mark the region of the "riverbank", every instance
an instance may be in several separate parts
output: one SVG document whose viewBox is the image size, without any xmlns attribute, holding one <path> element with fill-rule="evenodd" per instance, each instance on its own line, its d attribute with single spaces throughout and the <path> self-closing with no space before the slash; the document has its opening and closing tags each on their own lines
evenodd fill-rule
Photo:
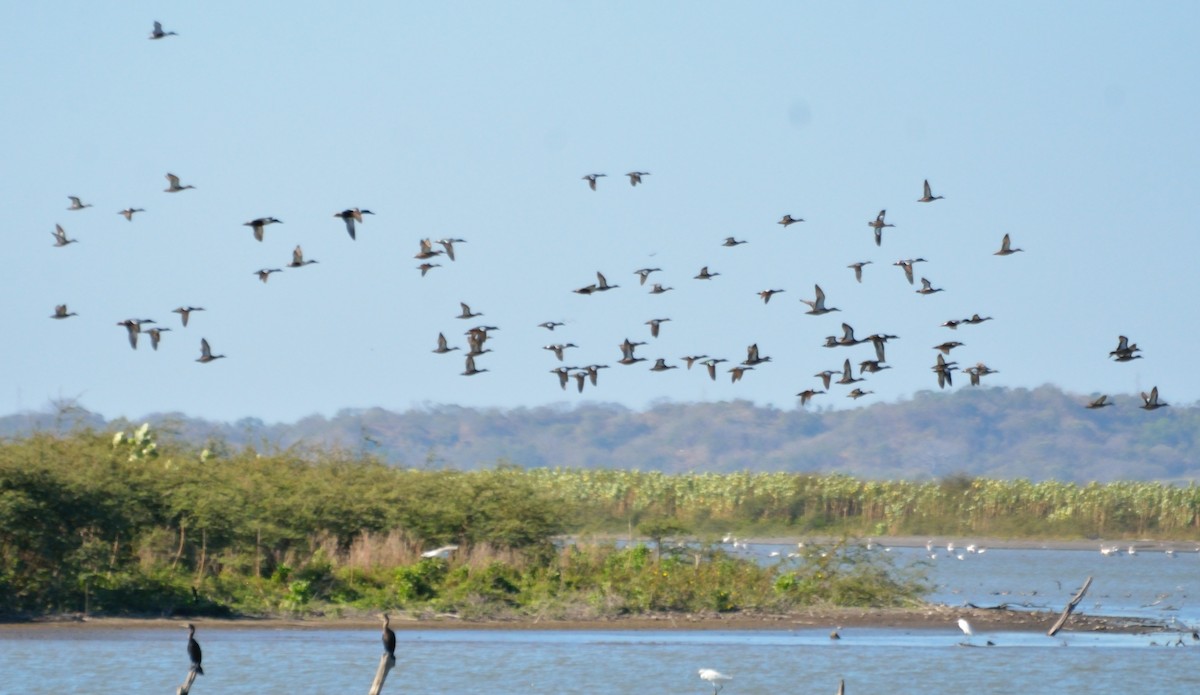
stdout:
<svg viewBox="0 0 1200 695">
<path fill-rule="evenodd" d="M 592 619 L 551 619 L 529 618 L 466 620 L 450 615 L 427 615 L 391 614 L 391 625 L 394 630 L 668 630 L 787 630 L 868 628 L 910 630 L 957 630 L 956 621 L 964 617 L 981 632 L 1045 632 L 1059 616 L 1049 611 L 1021 611 L 1004 608 L 966 608 L 930 605 L 912 608 L 869 609 L 822 607 L 782 614 L 736 613 L 680 614 L 667 613 Z M 188 622 L 187 618 L 86 617 L 70 615 L 0 623 L 0 631 L 113 630 L 177 629 Z M 377 628 L 380 622 L 372 614 L 341 617 L 313 617 L 301 619 L 276 617 L 219 619 L 191 618 L 191 622 L 210 629 L 345 630 Z M 1164 623 L 1152 619 L 1076 614 L 1067 623 L 1064 632 L 1142 633 L 1164 628 Z"/>
</svg>

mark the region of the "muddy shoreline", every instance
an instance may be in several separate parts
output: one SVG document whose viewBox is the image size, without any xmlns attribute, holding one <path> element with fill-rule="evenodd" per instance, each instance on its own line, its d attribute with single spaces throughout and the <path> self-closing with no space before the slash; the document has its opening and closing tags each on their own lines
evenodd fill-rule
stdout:
<svg viewBox="0 0 1200 695">
<path fill-rule="evenodd" d="M 957 618 L 967 618 L 978 630 L 995 631 L 1044 632 L 1058 619 L 1058 612 L 1013 610 L 1005 608 L 969 608 L 931 605 L 923 607 L 890 609 L 815 608 L 784 614 L 748 613 L 712 614 L 661 614 L 583 619 L 499 618 L 483 620 L 467 620 L 449 615 L 424 615 L 392 614 L 391 626 L 395 631 L 417 630 L 781 630 L 880 628 L 910 630 L 937 630 L 956 631 Z M 134 617 L 84 617 L 73 615 L 0 622 L 0 631 L 178 629 L 188 621 L 213 629 L 337 630 L 378 628 L 379 620 L 368 613 L 349 617 L 265 618 L 246 617 L 233 619 Z M 1063 632 L 1142 633 L 1165 629 L 1164 622 L 1150 619 L 1077 614 L 1072 616 Z"/>
</svg>

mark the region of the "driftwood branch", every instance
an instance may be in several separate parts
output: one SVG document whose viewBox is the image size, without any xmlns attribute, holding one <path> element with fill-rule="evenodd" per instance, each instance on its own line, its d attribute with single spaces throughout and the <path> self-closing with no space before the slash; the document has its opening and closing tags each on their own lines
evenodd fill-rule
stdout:
<svg viewBox="0 0 1200 695">
<path fill-rule="evenodd" d="M 194 667 L 189 669 L 185 682 L 177 689 L 177 695 L 188 695 L 189 692 L 198 674 L 197 670 Z"/>
<path fill-rule="evenodd" d="M 1077 606 L 1084 597 L 1092 582 L 1093 577 L 1089 575 L 1082 586 L 1066 606 L 1058 619 L 1048 631 L 1047 635 L 1053 637 L 1060 631 Z"/>
<path fill-rule="evenodd" d="M 391 669 L 395 666 L 395 658 L 384 652 L 381 658 L 375 677 L 368 695 L 380 695 L 386 678 Z"/>
</svg>

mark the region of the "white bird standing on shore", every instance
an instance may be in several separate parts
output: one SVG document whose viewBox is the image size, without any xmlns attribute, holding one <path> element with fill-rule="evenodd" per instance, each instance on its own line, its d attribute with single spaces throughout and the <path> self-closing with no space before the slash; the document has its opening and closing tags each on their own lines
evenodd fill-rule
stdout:
<svg viewBox="0 0 1200 695">
<path fill-rule="evenodd" d="M 973 629 L 969 622 L 964 618 L 959 618 L 957 621 L 957 625 L 967 638 L 967 643 L 970 644 L 970 639 L 974 634 Z"/>
<path fill-rule="evenodd" d="M 706 681 L 713 685 L 714 690 L 714 694 L 719 692 L 724 687 L 722 682 L 732 680 L 732 676 L 721 673 L 713 669 L 705 668 L 701 668 L 698 672 L 701 679 Z"/>
</svg>

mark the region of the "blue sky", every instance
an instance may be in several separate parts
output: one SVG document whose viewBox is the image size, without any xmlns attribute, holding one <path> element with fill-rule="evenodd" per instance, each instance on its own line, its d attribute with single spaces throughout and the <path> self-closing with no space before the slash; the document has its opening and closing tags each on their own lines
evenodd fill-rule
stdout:
<svg viewBox="0 0 1200 695">
<path fill-rule="evenodd" d="M 1196 340 L 1195 193 L 1200 187 L 1200 104 L 1191 78 L 1200 57 L 1192 32 L 1200 17 L 1194 4 L 1042 3 L 563 3 L 292 3 L 282 12 L 263 3 L 9 3 L 0 12 L 5 27 L 2 116 L 8 264 L 0 279 L 0 309 L 11 338 L 1 343 L 0 413 L 42 408 L 64 398 L 111 417 L 170 411 L 226 420 L 252 415 L 271 421 L 374 405 L 397 410 L 433 404 L 510 407 L 602 400 L 641 409 L 655 403 L 742 399 L 791 409 L 819 371 L 871 358 L 871 347 L 821 348 L 846 320 L 860 335 L 889 332 L 888 369 L 857 385 L 875 394 L 853 402 L 838 385 L 809 407 L 858 407 L 935 388 L 933 344 L 958 339 L 955 361 L 997 368 L 984 385 L 1032 388 L 1049 382 L 1077 394 L 1132 394 L 1157 384 L 1164 401 L 1187 405 L 1200 398 L 1200 373 L 1187 369 Z M 714 383 L 699 368 L 652 373 L 653 360 L 700 353 L 740 362 L 752 342 L 773 359 L 733 385 L 723 369 Z M 476 376 L 464 378 L 462 352 L 432 355 L 438 331 L 465 348 L 464 330 L 479 322 L 497 326 Z M 563 365 L 610 364 L 595 389 L 563 392 L 549 370 L 560 365 L 542 345 L 575 342 Z M 148 317 L 170 327 L 158 351 L 130 349 L 119 320 Z M 466 239 L 425 278 L 416 270 L 419 239 Z M 920 296 L 891 262 L 920 256 L 917 272 L 945 292 Z M 296 244 L 319 263 L 258 282 L 253 271 L 286 265 Z M 355 206 L 373 210 L 353 243 L 332 213 Z M 1107 356 L 1122 333 L 1142 347 L 1144 359 L 1116 365 Z M 620 367 L 618 344 L 627 338 L 649 342 L 636 352 L 648 362 Z M 647 265 L 671 292 L 651 297 L 632 272 Z M 841 313 L 805 316 L 816 283 Z M 264 215 L 281 218 L 260 244 L 242 223 Z M 597 270 L 620 288 L 587 297 L 570 291 L 593 281 Z M 877 249 L 867 222 L 885 207 L 891 223 Z M 938 324 L 977 312 L 995 320 L 951 331 Z M 201 336 L 228 359 L 197 364 Z M 171 308 L 203 305 L 185 330 Z M 1024 253 L 994 257 L 1005 232 Z M 196 189 L 165 194 L 167 171 Z M 917 204 L 926 177 L 944 200 Z M 62 322 L 47 318 L 64 301 L 80 315 Z M 485 315 L 474 321 L 456 320 L 461 300 Z M 155 19 L 179 36 L 146 40 Z M 55 223 L 80 243 L 55 249 Z M 652 173 L 635 189 L 622 174 L 633 169 Z M 691 279 L 705 265 L 721 275 L 708 283 Z M 846 265 L 870 260 L 859 285 Z M 785 229 L 776 223 L 785 212 L 807 220 Z M 147 209 L 129 223 L 116 212 L 130 206 Z M 643 322 L 668 317 L 657 340 Z M 68 194 L 95 206 L 68 212 Z M 593 193 L 581 176 L 606 172 Z M 549 319 L 567 324 L 551 334 L 536 325 Z M 757 291 L 785 288 L 765 306 Z M 725 249 L 728 235 L 749 243 Z"/>
</svg>

